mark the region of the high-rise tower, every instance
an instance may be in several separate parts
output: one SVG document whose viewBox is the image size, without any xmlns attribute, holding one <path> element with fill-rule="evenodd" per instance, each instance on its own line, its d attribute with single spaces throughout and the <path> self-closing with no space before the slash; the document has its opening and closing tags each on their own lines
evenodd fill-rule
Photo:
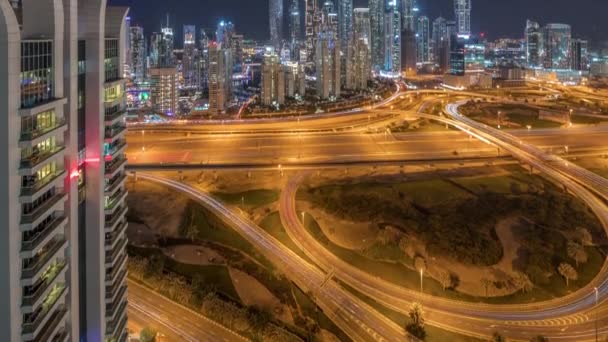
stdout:
<svg viewBox="0 0 608 342">
<path fill-rule="evenodd" d="M 2 231 L 0 235 L 0 305 L 4 314 L 0 324 L 0 341 L 103 341 L 107 340 L 126 341 L 126 222 L 124 154 L 125 106 L 123 70 L 125 55 L 127 8 L 106 8 L 105 0 L 23 0 L 13 6 L 7 1 L 0 1 L 0 106 L 4 114 L 0 128 L 4 142 L 0 148 L 3 166 L 0 181 Z"/>
<path fill-rule="evenodd" d="M 537 68 L 543 65 L 542 57 L 543 53 L 543 41 L 542 32 L 539 23 L 527 19 L 525 31 L 526 53 L 526 60 L 528 67 L 533 68 Z"/>
<path fill-rule="evenodd" d="M 270 40 L 272 44 L 275 48 L 279 48 L 281 46 L 281 42 L 283 38 L 283 0 L 269 0 Z"/>
<path fill-rule="evenodd" d="M 182 69 L 183 78 L 184 86 L 190 89 L 194 89 L 198 88 L 198 83 L 199 83 L 197 75 L 195 68 L 195 61 L 197 52 L 196 47 L 196 27 L 193 25 L 183 25 L 183 36 L 184 41 L 183 46 Z"/>
<path fill-rule="evenodd" d="M 385 49 L 384 45 L 385 41 L 385 4 L 384 0 L 369 0 L 370 21 L 371 31 L 371 39 L 372 65 L 375 70 L 383 69 L 385 60 L 384 55 Z"/>
<path fill-rule="evenodd" d="M 337 0 L 338 23 L 339 27 L 338 33 L 341 45 L 344 49 L 347 45 L 350 37 L 353 33 L 353 0 Z"/>
<path fill-rule="evenodd" d="M 384 32 L 385 36 L 384 47 L 385 51 L 384 56 L 385 61 L 384 66 L 384 70 L 388 72 L 399 73 L 401 70 L 401 27 L 402 29 L 400 11 L 397 0 L 390 0 L 387 4 L 387 8 L 385 20 L 385 27 Z"/>
<path fill-rule="evenodd" d="M 424 16 L 420 16 L 417 20 L 417 31 L 416 35 L 417 39 L 417 61 L 420 63 L 427 63 L 431 61 L 430 56 L 430 32 L 429 21 L 428 17 Z"/>
<path fill-rule="evenodd" d="M 146 75 L 146 46 L 145 41 L 144 31 L 143 27 L 139 26 L 131 26 L 130 31 L 130 46 L 131 64 L 130 69 L 132 78 L 137 82 L 141 82 L 145 79 Z"/>
<path fill-rule="evenodd" d="M 469 37 L 471 34 L 471 15 L 472 5 L 471 0 L 454 0 L 455 10 L 455 15 L 457 26 L 457 34 L 462 37 Z"/>
</svg>

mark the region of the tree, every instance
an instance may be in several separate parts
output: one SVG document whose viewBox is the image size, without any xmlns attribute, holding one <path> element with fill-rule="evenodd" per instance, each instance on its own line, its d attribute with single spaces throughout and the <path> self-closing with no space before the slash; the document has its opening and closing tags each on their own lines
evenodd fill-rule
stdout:
<svg viewBox="0 0 608 342">
<path fill-rule="evenodd" d="M 408 314 L 410 319 L 406 327 L 406 331 L 412 335 L 420 339 L 424 340 L 426 336 L 426 331 L 424 327 L 425 321 L 424 317 L 424 313 L 421 305 L 417 303 L 413 303 Z"/>
<path fill-rule="evenodd" d="M 530 339 L 530 342 L 549 342 L 549 340 L 548 338 L 541 335 L 539 335 Z"/>
<path fill-rule="evenodd" d="M 559 274 L 563 276 L 566 282 L 567 288 L 569 285 L 569 280 L 574 280 L 578 279 L 578 275 L 575 269 L 569 264 L 565 263 L 561 263 L 558 268 L 558 270 Z"/>
<path fill-rule="evenodd" d="M 437 279 L 441 284 L 443 288 L 444 291 L 448 288 L 452 286 L 452 278 L 451 274 L 447 270 L 441 269 L 440 268 L 437 272 Z"/>
<path fill-rule="evenodd" d="M 140 335 L 139 341 L 142 342 L 155 342 L 157 333 L 155 330 L 149 327 L 146 327 L 141 330 Z"/>
<path fill-rule="evenodd" d="M 519 272 L 517 272 L 513 280 L 516 287 L 522 291 L 524 293 L 526 293 L 532 290 L 534 286 L 526 274 Z"/>
<path fill-rule="evenodd" d="M 485 292 L 485 297 L 488 297 L 488 291 L 490 286 L 491 286 L 493 282 L 489 279 L 485 278 L 483 278 L 482 277 L 481 282 L 484 288 Z"/>
<path fill-rule="evenodd" d="M 193 243 L 196 238 L 198 234 L 198 230 L 196 225 L 191 222 L 186 228 L 185 234 L 186 238 L 190 239 Z"/>
<path fill-rule="evenodd" d="M 506 341 L 505 337 L 500 334 L 501 333 L 495 332 L 494 331 L 491 341 L 494 342 L 506 342 Z"/>
<path fill-rule="evenodd" d="M 567 253 L 569 257 L 575 261 L 577 269 L 579 265 L 579 264 L 584 263 L 583 264 L 587 262 L 588 258 L 588 256 L 583 246 L 582 245 L 572 241 L 569 241 L 567 245 Z"/>
<path fill-rule="evenodd" d="M 578 242 L 584 246 L 588 246 L 593 245 L 593 238 L 591 234 L 586 228 L 582 227 L 577 227 L 576 230 L 576 235 Z"/>
</svg>

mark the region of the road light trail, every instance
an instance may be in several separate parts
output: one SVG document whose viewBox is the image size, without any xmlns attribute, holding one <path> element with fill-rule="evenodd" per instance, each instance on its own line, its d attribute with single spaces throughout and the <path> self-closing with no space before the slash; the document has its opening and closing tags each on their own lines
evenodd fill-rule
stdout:
<svg viewBox="0 0 608 342">
<path fill-rule="evenodd" d="M 148 174 L 137 173 L 137 177 L 146 180 L 162 184 L 187 195 L 213 212 L 224 222 L 234 229 L 250 242 L 259 248 L 261 252 L 283 270 L 285 274 L 303 289 L 307 289 L 314 292 L 317 303 L 323 311 L 329 317 L 346 333 L 355 341 L 399 341 L 407 339 L 404 329 L 342 289 L 339 285 L 332 281 L 327 282 L 324 286 L 320 286 L 325 280 L 325 274 L 315 266 L 307 262 L 244 216 L 235 212 L 206 193 L 187 185 L 168 179 Z"/>
</svg>

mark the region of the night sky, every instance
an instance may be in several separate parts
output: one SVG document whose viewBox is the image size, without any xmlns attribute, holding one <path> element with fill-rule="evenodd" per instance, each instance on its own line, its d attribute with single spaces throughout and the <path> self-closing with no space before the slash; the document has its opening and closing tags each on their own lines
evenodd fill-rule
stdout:
<svg viewBox="0 0 608 342">
<path fill-rule="evenodd" d="M 526 18 L 532 18 L 542 23 L 551 22 L 560 22 L 572 24 L 574 36 L 589 39 L 596 43 L 608 39 L 608 21 L 606 17 L 608 6 L 608 0 L 473 0 L 472 24 L 474 32 L 485 32 L 488 38 L 511 37 L 522 37 Z M 161 20 L 169 12 L 173 28 L 176 28 L 176 33 L 181 35 L 181 25 L 194 23 L 197 27 L 214 28 L 220 19 L 232 20 L 238 32 L 255 39 L 264 40 L 268 38 L 268 0 L 107 0 L 111 5 L 127 5 L 131 7 L 132 22 L 145 26 L 146 35 L 159 29 Z M 432 19 L 440 15 L 449 18 L 453 18 L 453 0 L 419 0 L 420 11 Z M 354 0 L 355 6 L 367 7 L 367 0 Z M 286 11 L 291 0 L 284 0 Z M 181 45 L 181 39 L 177 39 L 177 43 Z"/>
</svg>

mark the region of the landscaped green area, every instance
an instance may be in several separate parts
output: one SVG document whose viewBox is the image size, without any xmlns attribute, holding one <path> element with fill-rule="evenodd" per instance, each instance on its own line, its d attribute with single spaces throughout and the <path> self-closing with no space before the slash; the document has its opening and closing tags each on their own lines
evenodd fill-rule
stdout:
<svg viewBox="0 0 608 342">
<path fill-rule="evenodd" d="M 363 294 L 344 283 L 340 282 L 342 287 L 367 304 L 400 326 L 405 327 L 410 320 L 406 314 L 395 311 L 384 306 L 378 303 L 373 299 Z M 456 342 L 480 342 L 484 340 L 455 333 L 431 326 L 426 323 L 425 328 L 427 336 L 425 341 L 432 342 L 441 342 L 445 341 Z"/>
<path fill-rule="evenodd" d="M 539 109 L 531 107 L 525 104 L 501 104 L 470 101 L 466 104 L 459 107 L 459 111 L 463 114 L 473 119 L 487 123 L 496 123 L 500 114 L 500 121 L 502 125 L 507 128 L 523 128 L 530 126 L 533 128 L 556 128 L 563 125 L 560 123 L 539 119 Z"/>
<path fill-rule="evenodd" d="M 422 244 L 429 258 L 441 258 L 476 267 L 495 266 L 503 257 L 503 248 L 496 232 L 496 226 L 503 218 L 522 217 L 510 228 L 520 245 L 513 263 L 517 274 L 503 280 L 485 280 L 486 294 L 470 295 L 458 291 L 459 275 L 449 271 L 449 279 L 439 282 L 437 276 L 425 278 L 424 291 L 434 295 L 469 301 L 495 303 L 510 303 L 539 301 L 563 296 L 585 285 L 596 276 L 604 262 L 603 246 L 592 245 L 594 240 L 600 241 L 605 234 L 598 220 L 584 204 L 542 178 L 506 166 L 501 174 L 480 176 L 432 175 L 415 177 L 400 181 L 369 177 L 362 179 L 349 179 L 342 182 L 304 188 L 298 194 L 298 198 L 338 218 L 358 222 L 371 222 L 379 228 L 377 241 L 372 245 L 359 250 L 342 247 L 333 242 L 310 214 L 306 214 L 305 225 L 310 233 L 333 253 L 354 266 L 381 278 L 412 289 L 419 289 L 419 274 L 415 261 L 423 256 L 407 253 Z M 498 290 L 513 288 L 507 295 L 488 297 L 488 288 Z M 569 265 L 572 269 L 565 270 L 563 264 Z"/>
<path fill-rule="evenodd" d="M 270 204 L 277 201 L 279 197 L 279 192 L 276 190 L 260 189 L 241 192 L 232 193 L 222 192 L 213 192 L 212 195 L 226 203 L 239 206 L 243 205 L 247 207 L 257 207 L 265 205 Z"/>
<path fill-rule="evenodd" d="M 220 323 L 249 337 L 264 340 L 270 336 L 285 340 L 310 340 L 319 333 L 320 329 L 324 329 L 344 340 L 348 341 L 348 337 L 320 310 L 311 309 L 310 299 L 295 285 L 276 270 L 273 264 L 256 250 L 254 246 L 205 208 L 193 201 L 188 201 L 178 230 L 179 238 L 162 236 L 158 242 L 159 246 L 146 248 L 129 246 L 129 252 L 132 258 L 131 266 L 132 274 L 136 279 L 164 295 L 183 304 L 210 315 Z M 289 324 L 275 317 L 275 313 L 259 307 L 244 305 L 234 284 L 229 269 L 239 270 L 254 278 L 285 306 L 289 308 L 294 324 Z M 206 265 L 199 265 L 179 262 L 161 250 L 180 246 L 198 246 L 212 251 L 221 257 L 220 264 L 207 264 L 210 260 L 202 259 Z M 284 232 L 277 213 L 268 220 L 268 225 L 274 233 Z M 272 197 L 263 191 L 251 192 L 256 199 Z M 291 241 L 285 234 L 282 241 Z M 132 217 L 138 222 L 143 222 L 139 217 Z"/>
<path fill-rule="evenodd" d="M 282 224 L 279 212 L 272 212 L 262 220 L 258 225 L 270 234 L 280 242 L 287 247 L 304 259 L 313 265 L 314 263 L 294 242 L 289 236 L 285 230 Z"/>
<path fill-rule="evenodd" d="M 435 132 L 448 131 L 454 128 L 450 127 L 447 127 L 434 121 L 425 119 L 421 119 L 413 122 L 403 122 L 402 124 L 396 125 L 389 127 L 392 133 L 414 133 Z"/>
</svg>

